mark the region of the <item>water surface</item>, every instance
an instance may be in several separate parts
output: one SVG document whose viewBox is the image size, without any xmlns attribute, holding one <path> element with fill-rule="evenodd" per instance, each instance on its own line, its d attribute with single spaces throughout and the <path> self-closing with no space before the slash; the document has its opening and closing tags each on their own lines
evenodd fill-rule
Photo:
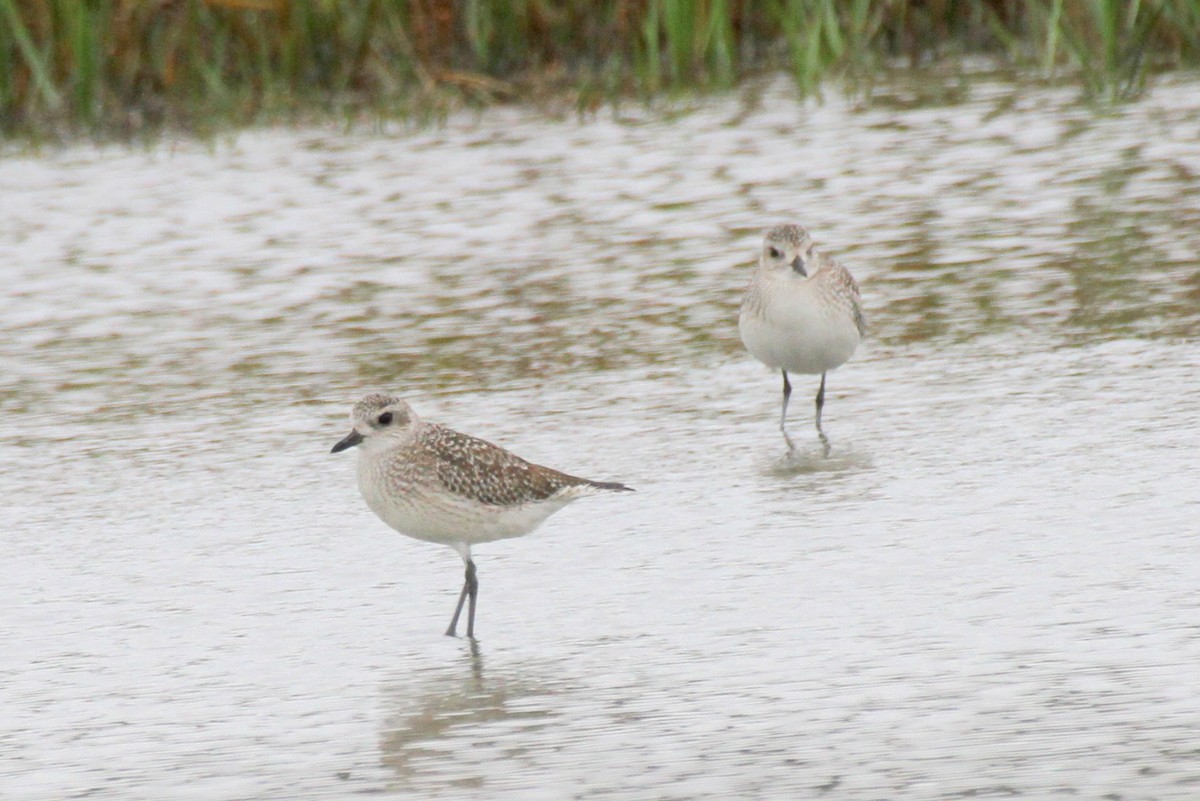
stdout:
<svg viewBox="0 0 1200 801">
<path fill-rule="evenodd" d="M 1098 115 L 1065 94 L 981 83 L 958 105 L 858 109 L 839 101 L 799 105 L 782 86 L 708 103 L 669 121 L 635 113 L 558 122 L 503 108 L 429 132 L 257 131 L 208 147 L 181 141 L 145 151 L 84 147 L 0 160 L 0 444 L 0 593 L 0 798 L 439 798 L 719 799 L 1194 798 L 1200 791 L 1200 700 L 1193 683 L 1199 657 L 1200 363 L 1200 88 L 1166 83 L 1144 101 Z M 352 454 L 330 455 L 354 399 L 376 388 L 402 392 L 423 416 L 501 443 L 537 462 L 638 487 L 637 495 L 584 500 L 555 516 L 533 537 L 480 547 L 479 643 L 442 637 L 462 576 L 451 550 L 398 537 L 370 515 L 355 491 Z M 825 422 L 835 450 L 826 460 L 809 428 L 814 380 L 796 380 L 791 460 L 775 427 L 779 381 L 745 354 L 736 335 L 736 308 L 764 225 L 799 219 L 860 279 L 871 334 L 850 364 L 831 374 Z"/>
</svg>

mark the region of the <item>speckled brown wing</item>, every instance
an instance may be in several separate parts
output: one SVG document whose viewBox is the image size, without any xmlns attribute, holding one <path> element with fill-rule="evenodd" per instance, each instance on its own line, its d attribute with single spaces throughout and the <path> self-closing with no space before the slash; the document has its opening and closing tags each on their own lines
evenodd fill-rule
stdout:
<svg viewBox="0 0 1200 801">
<path fill-rule="evenodd" d="M 826 265 L 822 272 L 822 276 L 832 291 L 832 296 L 840 301 L 848 304 L 860 337 L 864 337 L 866 333 L 865 319 L 862 311 L 859 287 L 849 270 L 834 258 L 825 256 Z"/>
<path fill-rule="evenodd" d="M 432 459 L 435 479 L 451 493 L 485 504 L 497 506 L 511 506 L 545 500 L 564 488 L 594 483 L 533 464 L 491 443 L 436 425 L 429 425 L 420 437 L 420 445 Z"/>
</svg>

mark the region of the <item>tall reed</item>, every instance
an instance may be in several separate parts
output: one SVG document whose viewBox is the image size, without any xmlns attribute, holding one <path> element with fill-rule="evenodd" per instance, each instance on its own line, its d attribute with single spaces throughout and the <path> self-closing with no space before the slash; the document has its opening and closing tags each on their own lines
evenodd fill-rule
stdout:
<svg viewBox="0 0 1200 801">
<path fill-rule="evenodd" d="M 334 113 L 418 113 L 438 110 L 448 103 L 509 100 L 565 93 L 589 98 L 727 87 L 753 73 L 786 69 L 804 92 L 815 92 L 830 78 L 872 79 L 888 71 L 980 54 L 1046 77 L 1076 81 L 1090 96 L 1119 98 L 1137 94 L 1156 71 L 1200 64 L 1200 0 L 662 0 L 0 0 L 0 134 L 75 131 L 128 134 L 165 125 L 194 129 L 232 123 Z"/>
</svg>

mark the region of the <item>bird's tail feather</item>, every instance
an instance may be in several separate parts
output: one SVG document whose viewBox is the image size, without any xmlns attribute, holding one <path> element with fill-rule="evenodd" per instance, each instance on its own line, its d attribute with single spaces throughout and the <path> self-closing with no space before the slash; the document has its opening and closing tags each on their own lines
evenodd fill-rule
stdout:
<svg viewBox="0 0 1200 801">
<path fill-rule="evenodd" d="M 621 492 L 632 492 L 636 490 L 618 482 L 611 482 L 589 481 L 589 485 L 595 488 L 608 491 Z"/>
</svg>

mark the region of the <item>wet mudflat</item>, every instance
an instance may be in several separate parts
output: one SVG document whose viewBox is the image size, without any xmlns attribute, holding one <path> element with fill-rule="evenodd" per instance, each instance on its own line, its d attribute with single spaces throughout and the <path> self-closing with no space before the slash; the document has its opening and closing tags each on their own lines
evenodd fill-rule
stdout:
<svg viewBox="0 0 1200 801">
<path fill-rule="evenodd" d="M 1069 95 L 982 83 L 963 104 L 858 110 L 840 101 L 798 106 L 783 87 L 706 104 L 668 121 L 636 113 L 557 122 L 506 109 L 424 132 L 262 131 L 217 144 L 10 154 L 0 161 L 0 441 L 0 593 L 0 798 L 662 798 L 1194 798 L 1200 790 L 1194 669 L 1199 660 L 1200 274 L 1200 88 L 1166 83 L 1144 101 L 1100 115 L 1077 107 Z M 586 499 L 556 515 L 534 536 L 478 548 L 481 590 L 477 645 L 441 636 L 462 580 L 455 553 L 397 536 L 370 514 L 354 489 L 353 453 L 329 455 L 355 399 L 377 388 L 402 393 L 423 416 L 500 443 L 537 462 L 638 487 L 636 496 Z M 830 375 L 825 421 L 834 452 L 825 460 L 810 426 L 815 381 L 797 380 L 791 420 L 800 451 L 788 459 L 776 427 L 779 382 L 740 348 L 735 308 L 765 224 L 800 220 L 859 277 L 872 334 L 849 364 Z"/>
</svg>

